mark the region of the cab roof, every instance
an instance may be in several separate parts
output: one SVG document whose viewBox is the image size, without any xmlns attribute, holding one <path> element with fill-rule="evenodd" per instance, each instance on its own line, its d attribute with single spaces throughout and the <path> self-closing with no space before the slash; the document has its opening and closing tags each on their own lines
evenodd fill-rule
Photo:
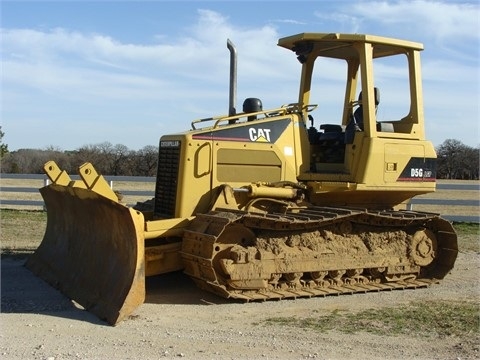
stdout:
<svg viewBox="0 0 480 360">
<path fill-rule="evenodd" d="M 408 50 L 423 50 L 423 45 L 420 43 L 397 39 L 364 34 L 317 33 L 301 33 L 299 34 L 285 37 L 278 40 L 278 45 L 298 53 L 307 48 L 312 52 L 316 52 L 318 56 L 345 59 L 358 56 L 357 51 L 351 46 L 355 43 L 369 43 L 373 44 L 373 58 L 404 53 Z"/>
</svg>

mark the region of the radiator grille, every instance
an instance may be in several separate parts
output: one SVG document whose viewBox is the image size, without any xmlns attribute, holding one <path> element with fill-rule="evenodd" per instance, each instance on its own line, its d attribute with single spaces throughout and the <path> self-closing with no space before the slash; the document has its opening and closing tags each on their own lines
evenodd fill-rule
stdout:
<svg viewBox="0 0 480 360">
<path fill-rule="evenodd" d="M 166 142 L 169 146 L 162 146 L 162 142 L 160 143 L 156 182 L 155 199 L 154 214 L 156 217 L 167 218 L 171 218 L 175 217 L 176 196 L 178 179 L 180 152 L 181 148 L 180 140 L 173 142 Z M 172 146 L 173 143 L 176 146 Z"/>
</svg>

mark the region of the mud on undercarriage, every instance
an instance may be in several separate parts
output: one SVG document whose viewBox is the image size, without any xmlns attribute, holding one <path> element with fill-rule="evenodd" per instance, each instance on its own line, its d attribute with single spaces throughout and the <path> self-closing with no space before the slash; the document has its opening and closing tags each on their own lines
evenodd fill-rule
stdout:
<svg viewBox="0 0 480 360">
<path fill-rule="evenodd" d="M 319 296 L 335 294 L 424 287 L 442 278 L 452 269 L 458 252 L 456 235 L 450 223 L 434 214 L 408 211 L 374 211 L 342 208 L 311 207 L 280 214 L 260 214 L 223 210 L 197 216 L 184 235 L 182 254 L 187 274 L 191 276 L 200 287 L 225 297 L 246 300 L 257 300 Z"/>
</svg>

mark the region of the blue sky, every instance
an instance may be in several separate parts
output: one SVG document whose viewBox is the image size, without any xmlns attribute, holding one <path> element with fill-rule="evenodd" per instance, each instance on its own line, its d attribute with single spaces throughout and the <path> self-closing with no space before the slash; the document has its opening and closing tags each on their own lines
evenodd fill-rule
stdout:
<svg viewBox="0 0 480 360">
<path fill-rule="evenodd" d="M 423 42 L 422 63 L 424 99 L 427 137 L 437 146 L 447 139 L 457 139 L 474 148 L 480 144 L 479 133 L 480 113 L 479 30 L 480 7 L 476 1 L 164 1 L 2 1 L 1 6 L 1 124 L 9 149 L 55 147 L 64 150 L 73 150 L 85 145 L 106 142 L 125 145 L 134 150 L 150 145 L 157 145 L 160 135 L 189 129 L 191 120 L 228 113 L 229 54 L 226 45 L 227 37 L 234 42 L 238 51 L 238 88 L 237 109 L 246 97 L 262 98 L 264 108 L 273 108 L 296 101 L 300 66 L 292 53 L 276 45 L 278 38 L 303 32 L 326 32 L 365 33 Z M 317 119 L 317 123 L 337 121 Z"/>
</svg>

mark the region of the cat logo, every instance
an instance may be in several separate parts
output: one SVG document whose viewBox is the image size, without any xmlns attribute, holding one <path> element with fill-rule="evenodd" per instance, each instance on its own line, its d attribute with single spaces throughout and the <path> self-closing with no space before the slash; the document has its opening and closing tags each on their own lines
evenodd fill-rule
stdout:
<svg viewBox="0 0 480 360">
<path fill-rule="evenodd" d="M 251 141 L 258 142 L 271 142 L 270 137 L 270 133 L 271 129 L 263 129 L 249 128 L 249 137 Z"/>
</svg>

